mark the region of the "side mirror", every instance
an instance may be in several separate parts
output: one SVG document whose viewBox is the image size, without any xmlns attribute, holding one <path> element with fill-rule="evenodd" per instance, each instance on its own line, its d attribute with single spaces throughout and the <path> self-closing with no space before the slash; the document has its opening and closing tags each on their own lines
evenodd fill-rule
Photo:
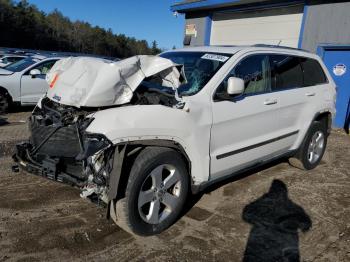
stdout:
<svg viewBox="0 0 350 262">
<path fill-rule="evenodd" d="M 33 78 L 37 77 L 36 76 L 41 74 L 40 70 L 38 69 L 32 69 L 29 73 L 32 77 Z"/>
<path fill-rule="evenodd" d="M 227 94 L 230 95 L 235 95 L 242 94 L 244 91 L 245 86 L 244 81 L 243 79 L 235 77 L 231 77 L 228 79 L 227 86 Z"/>
</svg>

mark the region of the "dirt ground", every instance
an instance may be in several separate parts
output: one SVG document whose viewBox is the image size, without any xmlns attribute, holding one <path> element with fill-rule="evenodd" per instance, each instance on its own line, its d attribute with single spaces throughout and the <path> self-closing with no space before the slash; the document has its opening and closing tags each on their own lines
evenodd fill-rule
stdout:
<svg viewBox="0 0 350 262">
<path fill-rule="evenodd" d="M 24 172 L 11 173 L 12 160 L 10 156 L 15 143 L 27 137 L 27 130 L 25 122 L 30 112 L 19 112 L 0 117 L 0 231 L 0 261 L 60 261 L 64 260 L 85 261 L 226 261 L 275 261 L 273 256 L 281 252 L 287 257 L 297 259 L 300 254 L 300 261 L 350 261 L 350 136 L 335 130 L 330 137 L 327 152 L 319 167 L 314 170 L 306 172 L 292 167 L 286 162 L 277 162 L 241 176 L 209 189 L 203 195 L 190 198 L 187 210 L 177 223 L 160 235 L 146 238 L 132 236 L 105 218 L 106 210 L 79 197 L 79 190 L 66 185 L 53 182 Z"/>
</svg>

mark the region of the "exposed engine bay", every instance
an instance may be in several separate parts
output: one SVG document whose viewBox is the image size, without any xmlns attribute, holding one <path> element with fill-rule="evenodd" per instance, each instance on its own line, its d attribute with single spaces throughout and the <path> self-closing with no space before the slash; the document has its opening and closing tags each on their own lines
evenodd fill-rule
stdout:
<svg viewBox="0 0 350 262">
<path fill-rule="evenodd" d="M 107 138 L 99 134 L 89 134 L 84 131 L 92 121 L 94 112 L 109 108 L 105 107 L 96 108 L 92 107 L 83 107 L 79 108 L 60 104 L 45 96 L 34 110 L 29 120 L 29 128 L 31 133 L 29 142 L 22 143 L 17 145 L 17 152 L 14 158 L 18 163 L 28 171 L 47 178 L 79 187 L 81 190 L 81 197 L 90 199 L 101 204 L 108 204 L 109 199 L 108 195 L 110 176 L 113 166 L 113 160 L 115 148 Z M 173 90 L 161 86 L 151 81 L 144 81 L 134 93 L 130 103 L 120 106 L 146 105 L 161 105 L 171 107 L 179 107 L 179 102 L 177 101 Z"/>
<path fill-rule="evenodd" d="M 109 159 L 113 152 L 110 142 L 102 136 L 89 136 L 84 131 L 93 118 L 85 118 L 90 113 L 88 110 L 78 109 L 67 106 L 63 106 L 44 97 L 41 102 L 41 107 L 35 107 L 32 115 L 29 120 L 29 128 L 31 133 L 29 141 L 21 144 L 17 144 L 17 152 L 14 158 L 23 167 L 29 172 L 57 181 L 77 186 L 82 189 L 82 197 L 86 197 L 95 194 L 104 201 L 108 176 L 108 172 L 111 168 Z"/>
</svg>

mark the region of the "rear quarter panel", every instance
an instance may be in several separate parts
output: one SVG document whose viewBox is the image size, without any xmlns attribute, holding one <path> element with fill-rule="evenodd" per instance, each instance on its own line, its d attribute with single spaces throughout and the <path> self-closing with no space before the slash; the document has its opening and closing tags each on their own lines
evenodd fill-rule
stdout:
<svg viewBox="0 0 350 262">
<path fill-rule="evenodd" d="M 300 124 L 300 131 L 299 136 L 291 149 L 295 149 L 299 148 L 303 140 L 306 135 L 309 128 L 316 116 L 320 114 L 328 112 L 332 114 L 332 119 L 334 119 L 336 112 L 335 101 L 336 103 L 336 85 L 331 75 L 328 70 L 319 56 L 315 55 L 310 55 L 310 57 L 318 61 L 322 68 L 327 78 L 328 83 L 314 86 L 313 88 L 316 94 L 316 96 L 312 103 L 308 107 L 309 110 L 303 112 L 302 122 Z"/>
</svg>

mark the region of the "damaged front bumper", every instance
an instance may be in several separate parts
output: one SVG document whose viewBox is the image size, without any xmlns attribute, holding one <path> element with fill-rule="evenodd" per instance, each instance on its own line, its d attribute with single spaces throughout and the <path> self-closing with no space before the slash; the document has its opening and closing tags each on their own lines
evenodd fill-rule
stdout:
<svg viewBox="0 0 350 262">
<path fill-rule="evenodd" d="M 33 174 L 38 175 L 56 181 L 69 184 L 81 188 L 81 197 L 90 199 L 97 202 L 108 204 L 109 200 L 109 185 L 110 175 L 113 168 L 114 148 L 111 142 L 104 136 L 100 134 L 89 134 L 84 131 L 94 118 L 87 117 L 88 112 L 69 107 L 64 107 L 47 99 L 43 99 L 41 108 L 37 107 L 29 120 L 30 138 L 28 142 L 24 142 L 16 145 L 16 151 L 13 157 L 14 161 L 23 169 Z"/>
<path fill-rule="evenodd" d="M 24 142 L 16 145 L 16 151 L 13 156 L 13 160 L 18 163 L 20 167 L 30 173 L 44 177 L 52 180 L 77 186 L 82 186 L 82 181 L 69 175 L 57 171 L 60 169 L 58 169 L 59 159 L 47 157 L 43 159 L 40 163 L 34 160 L 33 160 L 31 152 L 32 150 L 32 145 L 28 142 Z"/>
</svg>

